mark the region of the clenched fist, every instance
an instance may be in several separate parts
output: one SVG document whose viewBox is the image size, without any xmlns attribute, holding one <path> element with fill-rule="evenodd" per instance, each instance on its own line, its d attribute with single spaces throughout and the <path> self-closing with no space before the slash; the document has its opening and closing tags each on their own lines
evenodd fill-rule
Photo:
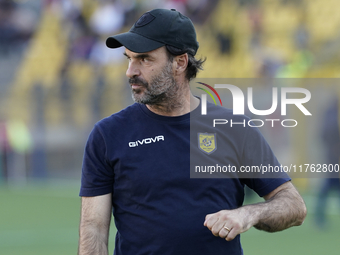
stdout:
<svg viewBox="0 0 340 255">
<path fill-rule="evenodd" d="M 225 239 L 225 240 L 230 241 L 234 239 L 237 235 L 246 231 L 254 225 L 253 220 L 254 217 L 251 216 L 249 212 L 249 208 L 245 207 L 242 207 L 237 209 L 231 210 L 222 210 L 216 213 L 206 215 L 204 225 L 211 231 L 213 235 L 218 236 Z"/>
</svg>

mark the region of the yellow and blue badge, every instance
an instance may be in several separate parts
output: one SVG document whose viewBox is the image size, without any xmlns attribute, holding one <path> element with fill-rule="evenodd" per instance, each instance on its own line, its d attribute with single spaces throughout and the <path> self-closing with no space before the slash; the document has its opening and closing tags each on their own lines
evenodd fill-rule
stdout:
<svg viewBox="0 0 340 255">
<path fill-rule="evenodd" d="M 217 148 L 216 143 L 216 134 L 208 133 L 198 133 L 198 145 L 199 149 L 208 154 L 210 154 L 214 152 Z"/>
</svg>

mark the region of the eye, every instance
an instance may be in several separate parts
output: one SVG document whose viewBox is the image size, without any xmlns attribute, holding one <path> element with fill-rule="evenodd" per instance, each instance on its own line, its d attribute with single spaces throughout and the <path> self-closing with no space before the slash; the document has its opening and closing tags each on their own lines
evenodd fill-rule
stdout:
<svg viewBox="0 0 340 255">
<path fill-rule="evenodd" d="M 129 62 L 131 59 L 128 55 L 124 53 L 124 55 Z"/>
</svg>

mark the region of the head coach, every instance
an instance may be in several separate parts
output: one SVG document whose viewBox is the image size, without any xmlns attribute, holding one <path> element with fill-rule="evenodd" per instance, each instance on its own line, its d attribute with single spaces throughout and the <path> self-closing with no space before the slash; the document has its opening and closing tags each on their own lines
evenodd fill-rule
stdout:
<svg viewBox="0 0 340 255">
<path fill-rule="evenodd" d="M 252 227 L 269 232 L 281 231 L 292 226 L 301 225 L 306 215 L 306 208 L 303 200 L 286 175 L 269 178 L 243 179 L 239 178 L 225 178 L 203 179 L 190 178 L 190 146 L 194 147 L 195 153 L 204 157 L 208 156 L 197 148 L 197 143 L 190 144 L 190 118 L 199 115 L 200 99 L 192 95 L 188 83 L 202 67 L 204 60 L 195 58 L 198 46 L 195 29 L 190 19 L 175 10 L 155 9 L 142 15 L 128 32 L 116 35 L 107 39 L 106 43 L 109 48 L 125 47 L 125 55 L 128 61 L 127 75 L 135 103 L 119 112 L 96 123 L 87 141 L 83 163 L 80 194 L 82 199 L 78 255 L 92 254 L 103 255 L 108 253 L 108 238 L 112 213 L 117 230 L 114 255 L 198 255 L 243 254 L 239 235 Z M 225 143 L 224 150 L 218 149 L 213 152 L 225 165 L 279 164 L 268 145 L 256 128 L 234 128 L 227 132 L 218 131 L 217 138 L 219 143 Z M 261 203 L 243 206 L 244 190 L 246 184 L 265 200 Z M 208 111 L 212 114 L 232 114 L 226 109 L 208 103 Z M 203 128 L 197 116 L 197 124 L 203 132 L 210 131 Z"/>
</svg>

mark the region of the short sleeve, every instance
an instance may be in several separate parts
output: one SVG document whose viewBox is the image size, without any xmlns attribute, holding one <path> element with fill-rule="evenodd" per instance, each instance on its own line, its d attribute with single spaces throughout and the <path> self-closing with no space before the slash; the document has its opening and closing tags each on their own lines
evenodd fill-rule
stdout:
<svg viewBox="0 0 340 255">
<path fill-rule="evenodd" d="M 96 125 L 90 134 L 86 144 L 85 149 L 83 161 L 81 181 L 80 196 L 97 196 L 107 194 L 113 192 L 113 188 L 114 174 L 113 168 L 110 164 L 107 159 L 107 147 L 103 135 L 100 131 L 99 127 Z"/>
<path fill-rule="evenodd" d="M 291 180 L 287 173 L 283 171 L 280 164 L 269 145 L 263 136 L 257 128 L 253 127 L 249 127 L 247 131 L 246 136 L 244 142 L 242 160 L 242 166 L 248 166 L 248 169 L 259 169 L 261 172 L 252 173 L 248 174 L 247 178 L 243 180 L 245 184 L 256 192 L 261 197 L 268 194 L 279 186 L 286 182 Z M 263 172 L 264 168 L 268 171 Z"/>
</svg>

